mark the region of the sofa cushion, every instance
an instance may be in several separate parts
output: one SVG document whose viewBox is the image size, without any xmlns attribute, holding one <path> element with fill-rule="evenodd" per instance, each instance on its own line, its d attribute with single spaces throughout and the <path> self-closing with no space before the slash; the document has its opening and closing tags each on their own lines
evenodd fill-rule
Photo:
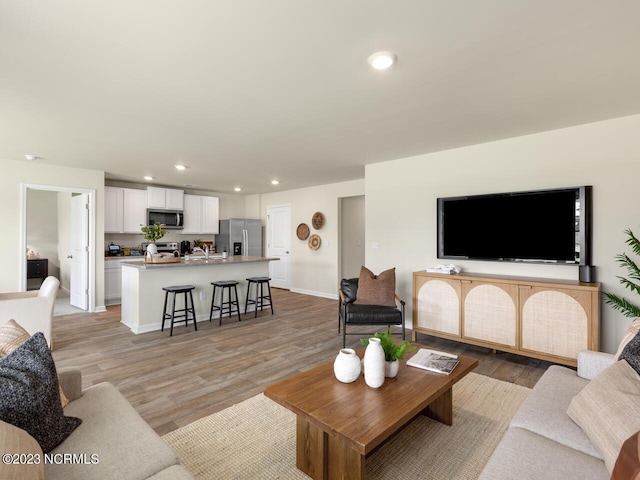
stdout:
<svg viewBox="0 0 640 480">
<path fill-rule="evenodd" d="M 612 473 L 611 480 L 640 480 L 640 432 L 636 432 L 624 442 L 620 452 L 618 456 Z"/>
<path fill-rule="evenodd" d="M 619 360 L 620 356 L 622 352 L 626 346 L 640 331 L 640 318 L 637 318 L 632 322 L 626 330 L 621 340 L 615 355 L 614 358 L 615 361 Z"/>
<path fill-rule="evenodd" d="M 522 404 L 512 420 L 510 425 L 525 429 L 596 458 L 602 459 L 602 455 L 595 447 L 579 426 L 575 424 L 567 414 L 567 409 L 573 397 L 578 394 L 589 382 L 577 376 L 575 371 L 565 367 L 557 366 L 551 366 L 539 380 L 529 395 Z"/>
<path fill-rule="evenodd" d="M 640 430 L 640 379 L 626 361 L 618 361 L 597 376 L 576 395 L 569 405 L 568 414 L 583 430 L 594 445 L 602 454 L 608 470 L 612 472 L 623 442 L 634 433 Z"/>
<path fill-rule="evenodd" d="M 155 474 L 151 477 L 147 480 L 193 480 L 194 477 L 181 465 L 174 465 Z"/>
<path fill-rule="evenodd" d="M 29 457 L 35 461 L 31 463 L 15 463 L 3 461 L 0 465 L 0 477 L 4 480 L 44 480 L 44 471 L 43 452 L 36 440 L 23 430 L 0 420 L 0 452 L 3 454 L 18 454 L 33 455 Z M 40 462 L 35 462 L 36 457 Z"/>
<path fill-rule="evenodd" d="M 25 430 L 36 439 L 45 453 L 51 450 L 65 439 L 81 422 L 80 418 L 65 417 L 60 403 L 59 388 L 55 366 L 44 335 L 38 332 L 8 355 L 0 360 L 0 415 L 0 419 Z"/>
<path fill-rule="evenodd" d="M 376 305 L 396 307 L 395 296 L 395 268 L 384 271 L 377 276 L 362 265 L 359 277 L 358 285 L 357 298 L 354 303 L 364 305 Z"/>
<path fill-rule="evenodd" d="M 73 434 L 51 452 L 55 454 L 84 454 L 88 457 L 95 453 L 100 461 L 95 464 L 71 464 L 45 465 L 46 480 L 66 480 L 70 478 L 81 478 L 85 480 L 119 479 L 124 478 L 131 480 L 145 479 L 179 462 L 171 448 L 158 436 L 114 386 L 108 383 L 101 383 L 84 390 L 81 397 L 69 403 L 65 410 L 65 414 L 82 417 L 83 422 Z"/>
<path fill-rule="evenodd" d="M 31 337 L 29 333 L 13 319 L 11 319 L 0 326 L 0 358 L 6 356 Z M 69 402 L 68 398 L 65 395 L 61 386 L 59 386 L 59 391 L 61 402 L 61 406 L 64 408 Z"/>
<path fill-rule="evenodd" d="M 515 427 L 511 427 L 507 431 L 481 473 L 479 480 L 565 480 L 569 479 L 592 480 L 609 480 L 609 475 L 602 461 L 573 449 L 531 432 Z"/>
<path fill-rule="evenodd" d="M 640 373 L 640 333 L 634 336 L 625 346 L 619 357 L 620 360 L 624 360 L 637 372 L 635 373 Z"/>
</svg>

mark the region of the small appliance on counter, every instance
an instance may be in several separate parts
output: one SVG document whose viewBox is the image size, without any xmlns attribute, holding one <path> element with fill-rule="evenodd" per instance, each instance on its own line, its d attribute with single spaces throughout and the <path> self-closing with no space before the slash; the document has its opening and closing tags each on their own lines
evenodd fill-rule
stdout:
<svg viewBox="0 0 640 480">
<path fill-rule="evenodd" d="M 183 256 L 186 254 L 191 253 L 191 242 L 187 240 L 185 240 L 180 242 L 180 252 Z"/>
<path fill-rule="evenodd" d="M 115 256 L 122 255 L 122 251 L 120 246 L 112 243 L 108 245 L 108 255 L 111 256 Z"/>
</svg>

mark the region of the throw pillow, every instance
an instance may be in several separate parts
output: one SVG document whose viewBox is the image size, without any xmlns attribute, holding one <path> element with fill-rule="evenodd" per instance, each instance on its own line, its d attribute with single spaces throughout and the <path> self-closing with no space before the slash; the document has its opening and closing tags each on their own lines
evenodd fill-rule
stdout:
<svg viewBox="0 0 640 480">
<path fill-rule="evenodd" d="M 637 432 L 624 442 L 619 455 L 616 461 L 611 478 L 611 480 L 640 480 L 640 444 L 639 440 L 640 436 L 640 432 Z"/>
<path fill-rule="evenodd" d="M 0 442 L 3 454 L 12 454 L 39 455 L 40 463 L 3 463 L 0 467 L 0 475 L 3 480 L 44 480 L 44 463 L 42 450 L 36 440 L 23 430 L 5 422 L 0 421 Z"/>
<path fill-rule="evenodd" d="M 640 374 L 640 333 L 635 336 L 627 343 L 622 352 L 619 358 L 621 360 L 625 360 L 636 372 Z"/>
<path fill-rule="evenodd" d="M 13 319 L 11 319 L 4 324 L 0 326 L 0 358 L 5 357 L 31 337 L 29 333 Z M 59 392 L 61 401 L 61 405 L 64 409 L 69 402 L 61 387 L 59 387 Z"/>
<path fill-rule="evenodd" d="M 586 435 L 603 456 L 608 472 L 612 472 L 618 455 L 625 440 L 640 429 L 640 379 L 632 368 L 625 361 L 619 361 L 604 370 L 586 385 L 571 401 L 567 413 L 576 424 L 583 430 Z"/>
<path fill-rule="evenodd" d="M 390 269 L 383 272 L 376 276 L 376 275 L 362 265 L 359 277 L 358 285 L 357 298 L 354 303 L 364 305 L 376 305 L 396 307 L 395 296 L 395 268 Z"/>
<path fill-rule="evenodd" d="M 631 340 L 640 332 L 640 318 L 637 318 L 631 323 L 625 332 L 620 343 L 614 358 L 615 361 L 619 360 L 621 354 L 625 347 L 629 342 Z"/>
<path fill-rule="evenodd" d="M 45 453 L 49 452 L 69 436 L 82 421 L 77 418 L 64 416 L 59 397 L 59 388 L 55 365 L 44 336 L 41 332 L 38 332 L 7 356 L 0 360 L 0 419 L 26 431 L 38 442 Z"/>
<path fill-rule="evenodd" d="M 0 326 L 0 358 L 6 356 L 27 340 L 31 335 L 12 318 Z"/>
</svg>

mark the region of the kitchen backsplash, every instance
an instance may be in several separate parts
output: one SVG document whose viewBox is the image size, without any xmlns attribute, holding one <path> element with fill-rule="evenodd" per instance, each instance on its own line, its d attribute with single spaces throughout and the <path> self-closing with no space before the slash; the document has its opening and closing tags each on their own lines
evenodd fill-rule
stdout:
<svg viewBox="0 0 640 480">
<path fill-rule="evenodd" d="M 141 242 L 146 242 L 141 234 L 119 234 L 107 233 L 105 236 L 104 250 L 107 251 L 110 242 L 123 248 L 137 248 L 141 246 Z M 159 241 L 164 242 L 180 242 L 186 240 L 193 242 L 196 240 L 215 242 L 215 235 L 211 234 L 184 234 L 174 231 L 168 231 L 166 235 Z"/>
</svg>

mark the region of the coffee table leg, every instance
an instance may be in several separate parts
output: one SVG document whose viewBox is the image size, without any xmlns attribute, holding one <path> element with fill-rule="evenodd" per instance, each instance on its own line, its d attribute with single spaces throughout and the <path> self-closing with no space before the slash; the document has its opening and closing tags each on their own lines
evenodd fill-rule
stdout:
<svg viewBox="0 0 640 480">
<path fill-rule="evenodd" d="M 453 405 L 452 398 L 452 389 L 448 388 L 441 396 L 436 399 L 420 413 L 426 416 L 449 426 L 453 424 L 453 416 L 452 409 Z"/>
<path fill-rule="evenodd" d="M 351 479 L 356 480 L 364 480 L 365 470 L 365 456 L 360 454 L 336 437 L 329 435 L 299 415 L 297 419 L 296 446 L 296 467 L 315 480 Z"/>
</svg>

